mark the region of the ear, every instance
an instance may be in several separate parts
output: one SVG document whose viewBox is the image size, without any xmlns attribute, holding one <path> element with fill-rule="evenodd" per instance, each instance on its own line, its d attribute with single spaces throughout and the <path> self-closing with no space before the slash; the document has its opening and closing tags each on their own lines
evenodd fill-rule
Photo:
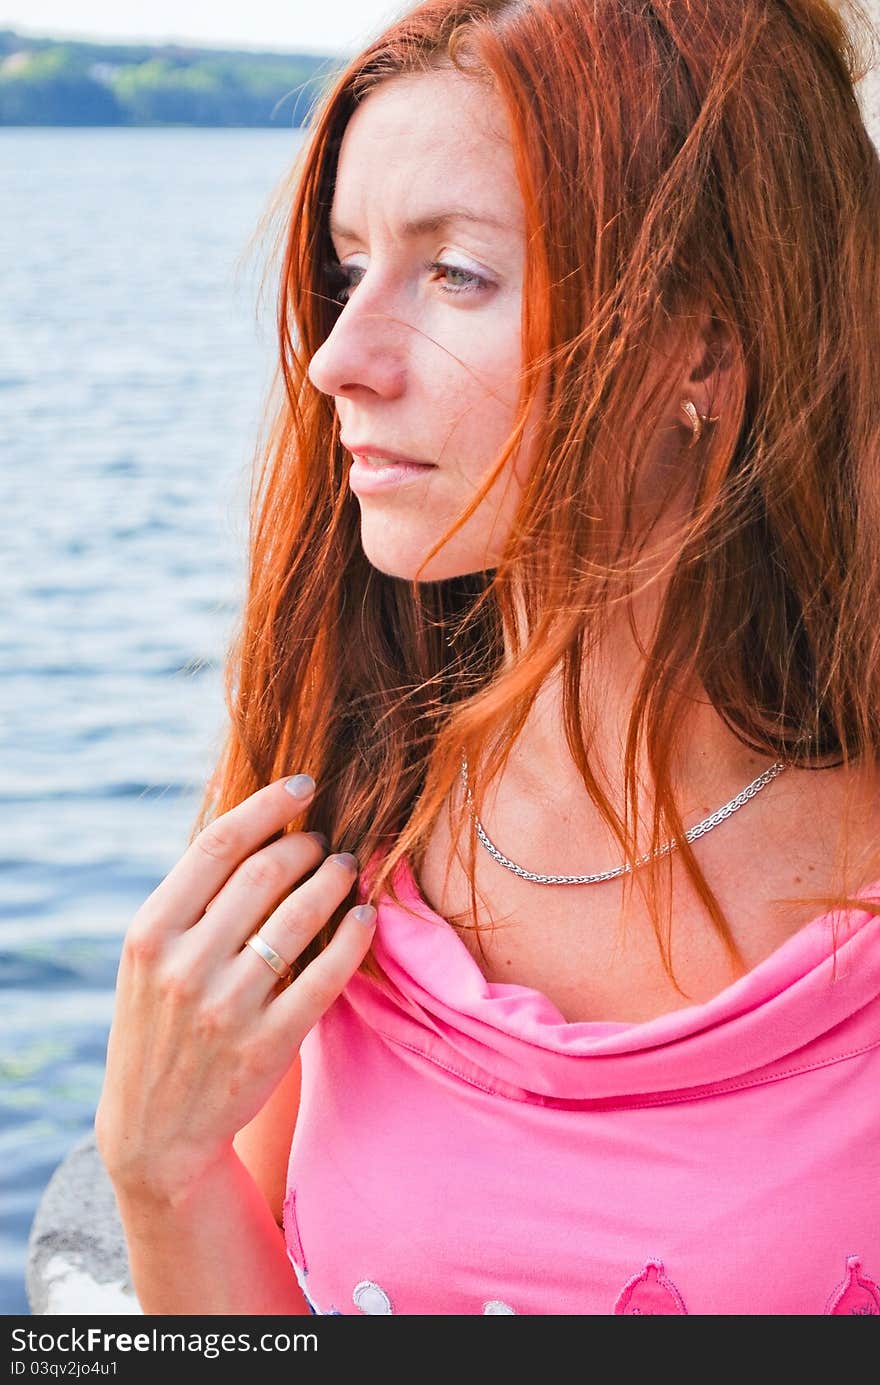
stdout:
<svg viewBox="0 0 880 1385">
<path fill-rule="evenodd" d="M 722 322 L 704 310 L 700 316 L 688 362 L 682 381 L 682 397 L 692 399 L 699 413 L 704 416 L 715 416 L 722 412 L 730 383 L 730 373 L 734 357 L 729 331 Z"/>
</svg>

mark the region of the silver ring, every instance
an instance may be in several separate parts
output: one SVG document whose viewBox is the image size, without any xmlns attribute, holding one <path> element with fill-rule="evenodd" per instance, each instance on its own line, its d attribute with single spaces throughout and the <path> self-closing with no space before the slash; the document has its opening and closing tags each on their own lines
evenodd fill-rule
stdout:
<svg viewBox="0 0 880 1385">
<path fill-rule="evenodd" d="M 255 932 L 246 941 L 245 945 L 251 947 L 270 967 L 277 975 L 281 981 L 289 982 L 292 974 L 292 966 L 288 963 L 262 938 L 259 932 Z"/>
</svg>

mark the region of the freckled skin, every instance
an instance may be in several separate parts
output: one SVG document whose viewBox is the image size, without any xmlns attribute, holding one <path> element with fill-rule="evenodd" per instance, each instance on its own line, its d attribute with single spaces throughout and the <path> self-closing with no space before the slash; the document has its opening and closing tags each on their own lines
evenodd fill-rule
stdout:
<svg viewBox="0 0 880 1385">
<path fill-rule="evenodd" d="M 440 73 L 391 79 L 370 95 L 350 120 L 341 145 L 332 219 L 358 232 L 357 240 L 338 238 L 334 247 L 341 264 L 353 273 L 354 286 L 333 331 L 311 359 L 308 374 L 317 388 L 334 397 L 344 441 L 363 442 L 436 465 L 417 485 L 359 498 L 365 556 L 379 569 L 400 577 L 413 577 L 426 553 L 472 498 L 505 441 L 514 417 L 521 360 L 520 335 L 524 241 L 522 204 L 501 114 L 484 89 L 459 76 Z M 529 453 L 527 447 L 450 544 L 421 570 L 421 580 L 436 580 L 496 565 L 520 495 Z M 416 212 L 455 204 L 506 221 L 508 229 L 458 222 L 443 230 L 409 242 L 398 235 L 398 227 Z M 464 283 L 460 273 L 444 277 L 423 267 L 430 259 L 481 275 L 488 287 L 452 293 L 443 288 Z"/>
</svg>

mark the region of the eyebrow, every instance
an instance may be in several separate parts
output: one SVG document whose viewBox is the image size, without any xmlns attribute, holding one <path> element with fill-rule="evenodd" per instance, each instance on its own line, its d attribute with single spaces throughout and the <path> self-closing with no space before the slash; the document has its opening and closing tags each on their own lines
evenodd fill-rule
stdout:
<svg viewBox="0 0 880 1385">
<path fill-rule="evenodd" d="M 441 231 L 451 223 L 460 222 L 489 226 L 506 231 L 512 230 L 509 224 L 487 213 L 478 214 L 460 206 L 428 212 L 419 218 L 405 221 L 400 228 L 403 238 L 411 239 Z M 357 233 L 341 224 L 331 216 L 329 223 L 330 232 L 334 237 L 352 239 L 357 239 Z"/>
</svg>

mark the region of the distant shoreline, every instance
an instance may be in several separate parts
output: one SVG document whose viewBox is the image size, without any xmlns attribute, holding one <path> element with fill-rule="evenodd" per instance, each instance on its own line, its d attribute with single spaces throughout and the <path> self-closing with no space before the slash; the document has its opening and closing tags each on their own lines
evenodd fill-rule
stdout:
<svg viewBox="0 0 880 1385">
<path fill-rule="evenodd" d="M 24 36 L 13 30 L 0 30 L 0 127 L 139 128 L 301 128 L 324 84 L 346 60 L 337 56 L 165 45 L 104 43 Z"/>
<path fill-rule="evenodd" d="M 346 56 L 173 44 L 120 43 L 28 36 L 0 28 L 0 127 L 301 128 L 324 84 L 351 59 Z M 858 91 L 866 125 L 880 146 L 880 0 L 858 0 L 868 22 L 878 63 L 870 68 Z M 866 38 L 860 22 L 850 29 L 859 47 Z"/>
</svg>

